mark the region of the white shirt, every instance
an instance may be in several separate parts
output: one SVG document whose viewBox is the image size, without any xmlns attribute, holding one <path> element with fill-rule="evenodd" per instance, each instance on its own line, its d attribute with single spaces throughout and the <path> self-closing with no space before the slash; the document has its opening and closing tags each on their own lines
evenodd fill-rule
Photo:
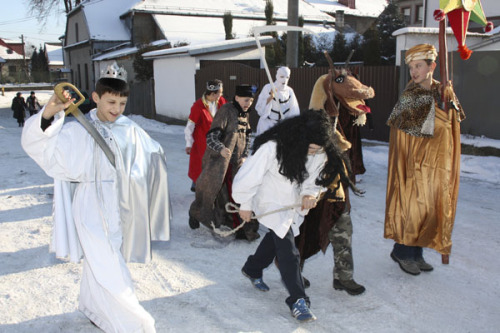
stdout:
<svg viewBox="0 0 500 333">
<path fill-rule="evenodd" d="M 289 180 L 279 173 L 279 166 L 276 157 L 276 145 L 275 141 L 269 141 L 261 146 L 258 150 L 245 161 L 233 180 L 232 193 L 233 199 L 241 205 L 239 209 L 253 211 L 257 216 L 272 211 L 296 204 L 301 204 L 302 196 L 311 195 L 316 197 L 325 189 L 314 183 L 327 160 L 325 152 L 314 155 L 309 155 L 306 164 L 309 177 L 300 185 Z M 282 239 L 291 227 L 296 237 L 299 233 L 299 227 L 309 210 L 301 210 L 300 206 L 294 209 L 290 209 L 261 217 L 259 222 L 276 233 Z"/>
</svg>

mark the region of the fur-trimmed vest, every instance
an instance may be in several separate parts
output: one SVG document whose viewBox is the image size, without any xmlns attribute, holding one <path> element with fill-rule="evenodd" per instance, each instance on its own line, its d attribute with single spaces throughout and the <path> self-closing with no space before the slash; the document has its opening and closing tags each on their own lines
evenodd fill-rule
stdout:
<svg viewBox="0 0 500 333">
<path fill-rule="evenodd" d="M 432 137 L 434 134 L 434 122 L 437 105 L 441 105 L 441 85 L 439 81 L 433 80 L 430 91 L 411 81 L 401 95 L 388 119 L 387 124 L 410 135 L 418 137 Z M 462 120 L 466 117 L 463 110 L 455 94 L 451 93 L 452 97 L 450 103 L 452 110 L 458 113 L 457 119 Z"/>
</svg>

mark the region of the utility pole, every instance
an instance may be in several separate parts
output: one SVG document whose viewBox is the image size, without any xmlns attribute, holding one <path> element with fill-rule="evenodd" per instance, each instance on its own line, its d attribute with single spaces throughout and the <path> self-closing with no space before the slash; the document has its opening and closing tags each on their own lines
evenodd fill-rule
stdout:
<svg viewBox="0 0 500 333">
<path fill-rule="evenodd" d="M 288 67 L 293 68 L 298 68 L 298 40 L 299 32 L 295 31 L 289 31 L 287 35 L 287 39 L 286 62 Z M 299 26 L 299 0 L 288 0 L 288 17 L 287 24 L 290 26 Z"/>
<path fill-rule="evenodd" d="M 27 66 L 26 61 L 26 56 L 25 47 L 24 36 L 23 33 L 20 37 L 22 42 L 23 62 L 23 69 L 25 74 L 25 78 L 28 79 L 29 79 L 29 75 Z"/>
</svg>

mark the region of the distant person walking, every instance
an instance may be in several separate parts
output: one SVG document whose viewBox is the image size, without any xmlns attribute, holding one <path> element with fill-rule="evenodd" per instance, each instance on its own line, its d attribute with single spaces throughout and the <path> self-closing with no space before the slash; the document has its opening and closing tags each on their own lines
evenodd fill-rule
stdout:
<svg viewBox="0 0 500 333">
<path fill-rule="evenodd" d="M 37 113 L 41 108 L 41 106 L 39 102 L 37 97 L 35 96 L 35 92 L 33 91 L 31 91 L 30 95 L 26 100 L 27 107 L 31 116 Z"/>
<path fill-rule="evenodd" d="M 19 127 L 23 127 L 24 126 L 25 118 L 25 111 L 27 107 L 27 106 L 21 92 L 17 92 L 19 93 L 16 93 L 16 97 L 13 98 L 11 108 L 13 111 L 13 117 L 17 120 Z"/>
</svg>

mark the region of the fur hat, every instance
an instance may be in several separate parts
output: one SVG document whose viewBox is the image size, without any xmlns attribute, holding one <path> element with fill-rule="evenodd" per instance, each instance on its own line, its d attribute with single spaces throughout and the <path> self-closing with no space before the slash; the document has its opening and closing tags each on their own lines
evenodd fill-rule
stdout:
<svg viewBox="0 0 500 333">
<path fill-rule="evenodd" d="M 240 85 L 236 86 L 235 95 L 241 97 L 250 97 L 254 98 L 256 90 L 254 86 L 246 85 Z"/>
</svg>

